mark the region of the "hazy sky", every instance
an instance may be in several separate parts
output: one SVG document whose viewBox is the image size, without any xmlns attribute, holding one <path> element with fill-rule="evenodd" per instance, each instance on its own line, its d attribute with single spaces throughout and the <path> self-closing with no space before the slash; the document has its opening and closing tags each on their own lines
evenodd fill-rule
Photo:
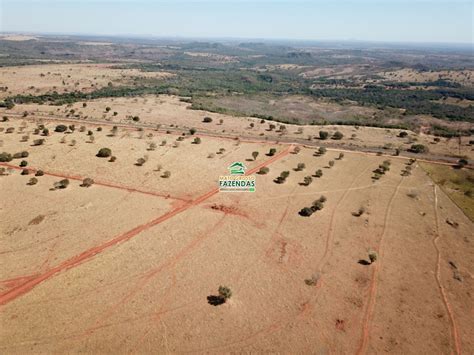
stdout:
<svg viewBox="0 0 474 355">
<path fill-rule="evenodd" d="M 351 39 L 377 41 L 444 42 L 473 42 L 474 0 L 312 0 L 139 0 L 0 0 L 0 31 L 6 31 L 122 35 L 126 34 L 171 37 L 214 37 L 343 40 Z"/>
</svg>

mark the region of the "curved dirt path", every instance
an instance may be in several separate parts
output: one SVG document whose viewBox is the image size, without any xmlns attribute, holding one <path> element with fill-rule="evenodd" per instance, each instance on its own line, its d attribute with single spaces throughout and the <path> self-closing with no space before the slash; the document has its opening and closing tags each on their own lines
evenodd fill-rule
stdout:
<svg viewBox="0 0 474 355">
<path fill-rule="evenodd" d="M 372 265 L 373 269 L 369 297 L 369 301 L 367 305 L 364 317 L 362 330 L 362 336 L 359 347 L 356 354 L 364 354 L 366 353 L 370 335 L 370 327 L 376 303 L 377 291 L 377 278 L 379 269 L 382 268 L 383 254 L 383 242 L 387 230 L 388 222 L 392 209 L 394 199 L 397 194 L 404 179 L 402 177 L 389 201 L 386 211 L 383 224 L 384 225 L 377 252 L 379 257 L 376 262 Z"/>
<path fill-rule="evenodd" d="M 436 275 L 436 279 L 444 305 L 449 316 L 450 321 L 450 325 L 454 350 L 457 355 L 461 355 L 461 345 L 455 320 L 454 314 L 451 308 L 447 295 L 446 291 L 442 284 L 441 279 L 440 269 L 441 259 L 441 253 L 439 248 L 437 242 L 441 236 L 439 224 L 438 207 L 438 201 L 437 188 L 436 184 L 433 184 L 434 196 L 434 207 L 436 231 L 436 236 L 432 241 L 437 253 Z"/>
</svg>

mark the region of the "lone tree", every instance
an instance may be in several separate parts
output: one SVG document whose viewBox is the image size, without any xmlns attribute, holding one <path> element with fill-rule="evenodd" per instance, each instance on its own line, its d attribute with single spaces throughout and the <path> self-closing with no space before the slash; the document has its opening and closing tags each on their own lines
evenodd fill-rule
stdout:
<svg viewBox="0 0 474 355">
<path fill-rule="evenodd" d="M 98 157 L 105 158 L 109 157 L 113 154 L 112 153 L 111 149 L 107 148 L 101 148 L 98 152 L 96 156 Z"/>
<path fill-rule="evenodd" d="M 319 137 L 321 140 L 325 140 L 328 139 L 329 135 L 330 134 L 326 131 L 319 131 Z"/>
<path fill-rule="evenodd" d="M 309 186 L 312 182 L 313 180 L 311 176 L 305 176 L 304 179 L 303 185 L 305 186 Z"/>
<path fill-rule="evenodd" d="M 28 185 L 34 185 L 38 183 L 38 179 L 34 177 L 30 178 L 30 179 L 28 183 Z"/>
<path fill-rule="evenodd" d="M 374 263 L 377 259 L 378 258 L 378 254 L 374 251 L 370 251 L 368 256 L 369 256 L 370 263 Z"/>
<path fill-rule="evenodd" d="M 295 167 L 295 171 L 301 171 L 305 169 L 306 165 L 303 163 L 298 163 L 296 169 Z"/>
<path fill-rule="evenodd" d="M 63 179 L 58 182 L 54 183 L 54 188 L 57 189 L 63 189 L 67 188 L 69 184 L 69 180 L 67 179 Z"/>
<path fill-rule="evenodd" d="M 252 156 L 254 161 L 255 161 L 259 154 L 259 152 L 258 151 L 254 151 L 253 153 L 252 151 Z"/>
<path fill-rule="evenodd" d="M 85 178 L 80 186 L 85 187 L 89 187 L 93 185 L 94 184 L 94 180 L 91 178 Z"/>
<path fill-rule="evenodd" d="M 225 302 L 232 296 L 232 292 L 230 288 L 226 286 L 219 286 L 218 291 L 219 297 Z"/>
<path fill-rule="evenodd" d="M 261 175 L 264 175 L 266 174 L 271 170 L 267 167 L 261 167 L 259 171 L 257 173 Z"/>
<path fill-rule="evenodd" d="M 62 125 L 57 125 L 55 129 L 56 132 L 60 132 L 61 133 L 67 131 L 68 127 L 65 125 L 64 125 L 60 124 Z"/>
</svg>

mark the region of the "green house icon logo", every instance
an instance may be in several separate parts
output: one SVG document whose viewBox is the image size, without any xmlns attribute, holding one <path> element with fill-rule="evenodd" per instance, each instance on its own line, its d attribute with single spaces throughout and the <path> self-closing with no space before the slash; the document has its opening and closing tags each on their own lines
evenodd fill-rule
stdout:
<svg viewBox="0 0 474 355">
<path fill-rule="evenodd" d="M 247 169 L 243 163 L 239 162 L 235 162 L 228 167 L 231 175 L 243 175 L 245 174 L 245 170 Z"/>
</svg>

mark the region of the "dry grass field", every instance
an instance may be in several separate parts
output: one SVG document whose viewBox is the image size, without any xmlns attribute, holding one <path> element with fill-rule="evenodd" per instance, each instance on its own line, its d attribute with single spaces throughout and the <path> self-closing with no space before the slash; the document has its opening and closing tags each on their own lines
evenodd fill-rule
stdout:
<svg viewBox="0 0 474 355">
<path fill-rule="evenodd" d="M 400 129 L 327 125 L 323 126 L 283 124 L 286 128 L 283 133 L 278 130 L 280 123 L 251 117 L 235 117 L 229 115 L 189 109 L 190 104 L 181 101 L 179 97 L 169 95 L 149 96 L 144 97 L 99 99 L 88 101 L 86 108 L 81 101 L 71 105 L 55 106 L 28 104 L 17 105 L 11 110 L 0 110 L 0 115 L 12 115 L 22 117 L 25 111 L 29 113 L 28 118 L 62 120 L 66 115 L 75 120 L 76 125 L 91 123 L 118 124 L 134 124 L 132 117 L 139 117 L 138 125 L 145 125 L 156 127 L 187 130 L 194 127 L 200 132 L 205 132 L 249 138 L 288 141 L 295 139 L 306 140 L 310 137 L 312 144 L 318 144 L 319 131 L 329 131 L 330 137 L 337 131 L 343 132 L 343 138 L 339 140 L 333 140 L 321 141 L 321 144 L 329 143 L 332 145 L 355 149 L 365 148 L 378 149 L 384 149 L 387 154 L 393 153 L 395 149 L 406 150 L 413 144 L 422 144 L 428 147 L 431 154 L 441 156 L 466 156 L 470 159 L 474 159 L 474 152 L 469 143 L 471 137 L 461 137 L 461 145 L 457 138 L 449 139 L 441 137 L 437 143 L 434 136 L 425 134 L 418 134 L 408 131 L 408 135 L 403 138 L 398 137 Z M 202 122 L 205 116 L 212 118 L 212 123 Z M 459 126 L 463 128 L 469 127 L 469 124 L 460 123 Z M 275 129 L 269 130 L 270 125 L 274 125 Z"/>
<path fill-rule="evenodd" d="M 474 353 L 472 308 L 474 256 L 472 223 L 415 161 L 406 177 L 407 159 L 348 152 L 339 160 L 339 151 L 329 149 L 321 156 L 314 156 L 316 148 L 265 141 L 268 124 L 260 125 L 258 120 L 212 114 L 213 123 L 203 123 L 204 112 L 190 110 L 175 97 L 129 99 L 101 100 L 72 105 L 89 119 L 78 119 L 73 133 L 53 132 L 65 108 L 50 115 L 51 106 L 17 105 L 12 112 L 32 112 L 25 120 L 11 114 L 9 122 L 0 122 L 1 151 L 13 153 L 27 151 L 29 175 L 21 175 L 20 158 L 0 165 L 6 169 L 0 180 L 1 197 L 0 258 L 0 348 L 3 353 L 215 353 L 231 352 L 314 353 Z M 263 166 L 270 168 L 267 175 L 256 174 L 257 184 L 255 193 L 219 193 L 216 181 L 234 161 L 243 161 L 253 175 Z M 337 127 L 349 138 L 354 131 L 363 144 L 401 142 L 395 130 Z M 192 135 L 153 129 L 137 130 L 126 115 L 138 115 L 143 123 L 197 127 L 200 144 L 194 144 Z M 249 122 L 255 122 L 254 142 L 200 134 L 212 126 L 215 132 L 247 132 Z M 214 306 L 208 302 L 222 284 L 231 288 L 233 295 L 225 304 Z M 322 208 L 307 218 L 298 213 L 322 196 L 327 197 Z M 94 156 L 103 146 L 111 149 L 116 161 Z M 390 159 L 389 170 L 375 181 L 373 171 Z M 49 130 L 49 136 L 36 136 L 33 129 L 42 121 Z M 106 114 L 110 122 L 96 123 L 108 105 L 119 115 Z M 307 186 L 301 185 L 305 176 L 312 176 L 319 168 L 323 174 Z M 66 189 L 54 189 L 54 183 L 66 177 L 70 182 Z M 279 185 L 273 181 L 283 171 L 290 171 L 285 183 Z M 33 186 L 27 184 L 39 168 L 45 172 Z M 96 181 L 91 187 L 80 186 L 86 176 Z M 304 135 L 316 134 L 318 127 L 304 127 Z M 369 263 L 369 252 L 376 251 L 378 260 Z M 33 139 L 46 139 L 43 145 L 32 146 Z M 122 123 L 115 135 L 110 131 L 114 123 Z M 144 165 L 135 166 L 137 159 L 146 157 Z M 303 171 L 294 170 L 300 162 L 305 164 Z M 297 127 L 288 125 L 290 138 Z M 271 147 L 277 150 L 273 156 L 266 155 Z M 6 133 L 7 127 L 15 127 L 14 133 Z M 256 160 L 251 159 L 254 151 L 260 152 Z M 21 142 L 22 135 L 30 135 L 27 141 Z M 93 131 L 94 141 L 89 138 L 88 131 Z M 152 142 L 158 147 L 147 151 Z"/>
</svg>

